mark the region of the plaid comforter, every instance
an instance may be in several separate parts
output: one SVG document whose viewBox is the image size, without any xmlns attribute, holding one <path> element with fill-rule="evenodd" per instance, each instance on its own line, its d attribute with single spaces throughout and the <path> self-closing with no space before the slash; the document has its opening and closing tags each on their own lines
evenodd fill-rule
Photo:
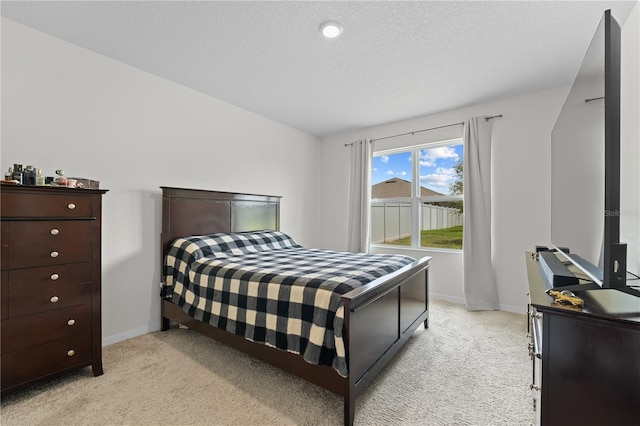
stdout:
<svg viewBox="0 0 640 426">
<path fill-rule="evenodd" d="M 280 232 L 265 231 L 239 234 L 217 234 L 176 239 L 165 259 L 164 272 L 166 278 L 163 293 L 192 317 L 247 339 L 301 355 L 308 363 L 332 366 L 344 377 L 348 375 L 343 337 L 344 309 L 339 296 L 411 263 L 415 259 L 405 256 L 359 254 L 303 248 L 287 235 Z"/>
</svg>

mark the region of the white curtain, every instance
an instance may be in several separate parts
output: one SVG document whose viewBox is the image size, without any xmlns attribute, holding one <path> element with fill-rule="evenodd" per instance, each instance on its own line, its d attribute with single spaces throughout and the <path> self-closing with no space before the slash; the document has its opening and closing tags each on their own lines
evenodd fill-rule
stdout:
<svg viewBox="0 0 640 426">
<path fill-rule="evenodd" d="M 464 163 L 463 167 L 464 181 L 464 227 L 463 248 L 464 270 L 463 274 L 465 303 L 467 310 L 494 310 L 499 309 L 498 297 L 492 260 L 491 241 L 491 151 L 492 125 L 490 120 L 485 120 L 485 117 L 472 117 L 465 123 L 464 142 Z"/>
<path fill-rule="evenodd" d="M 368 252 L 369 236 L 370 198 L 370 169 L 372 150 L 370 140 L 359 140 L 351 144 L 351 158 L 349 182 L 348 238 L 348 250 L 352 252 Z"/>
</svg>

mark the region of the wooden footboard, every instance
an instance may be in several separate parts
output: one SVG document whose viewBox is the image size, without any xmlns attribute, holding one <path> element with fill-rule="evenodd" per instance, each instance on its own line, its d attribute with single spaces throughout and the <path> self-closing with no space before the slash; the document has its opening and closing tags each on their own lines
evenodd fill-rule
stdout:
<svg viewBox="0 0 640 426">
<path fill-rule="evenodd" d="M 349 388 L 344 395 L 344 425 L 353 425 L 355 410 L 355 398 L 376 378 L 378 374 L 421 324 L 428 328 L 428 268 L 430 257 L 425 257 L 387 276 L 381 278 L 341 296 L 345 307 L 345 330 L 349 377 Z"/>
</svg>

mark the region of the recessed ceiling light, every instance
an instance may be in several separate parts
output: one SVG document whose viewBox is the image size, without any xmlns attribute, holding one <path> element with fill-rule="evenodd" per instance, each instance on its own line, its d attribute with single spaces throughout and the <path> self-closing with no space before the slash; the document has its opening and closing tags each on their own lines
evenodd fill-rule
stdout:
<svg viewBox="0 0 640 426">
<path fill-rule="evenodd" d="M 328 38 L 333 38 L 338 37 L 342 33 L 343 29 L 341 25 L 337 22 L 333 21 L 328 21 L 321 24 L 320 30 L 323 35 Z"/>
</svg>

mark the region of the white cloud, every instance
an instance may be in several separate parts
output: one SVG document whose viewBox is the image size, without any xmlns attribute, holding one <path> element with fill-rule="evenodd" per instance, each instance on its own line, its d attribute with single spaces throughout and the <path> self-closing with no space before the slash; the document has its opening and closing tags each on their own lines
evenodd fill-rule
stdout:
<svg viewBox="0 0 640 426">
<path fill-rule="evenodd" d="M 394 172 L 393 170 L 389 170 L 384 174 L 391 175 L 406 176 L 408 173 L 405 171 Z"/>
<path fill-rule="evenodd" d="M 444 188 L 449 189 L 450 185 L 457 180 L 457 176 L 454 168 L 437 168 L 436 173 L 420 176 L 420 180 L 422 184 L 428 187 L 437 188 Z"/>
<path fill-rule="evenodd" d="M 379 157 L 382 163 L 388 163 L 389 159 L 389 156 L 384 155 Z"/>
<path fill-rule="evenodd" d="M 459 155 L 455 151 L 453 148 L 447 146 L 443 147 L 440 147 L 422 150 L 420 152 L 420 166 L 435 166 L 438 159 L 459 159 Z"/>
<path fill-rule="evenodd" d="M 444 168 L 440 167 L 436 169 L 436 173 L 439 174 L 443 175 L 456 177 L 456 172 L 454 168 Z"/>
</svg>

